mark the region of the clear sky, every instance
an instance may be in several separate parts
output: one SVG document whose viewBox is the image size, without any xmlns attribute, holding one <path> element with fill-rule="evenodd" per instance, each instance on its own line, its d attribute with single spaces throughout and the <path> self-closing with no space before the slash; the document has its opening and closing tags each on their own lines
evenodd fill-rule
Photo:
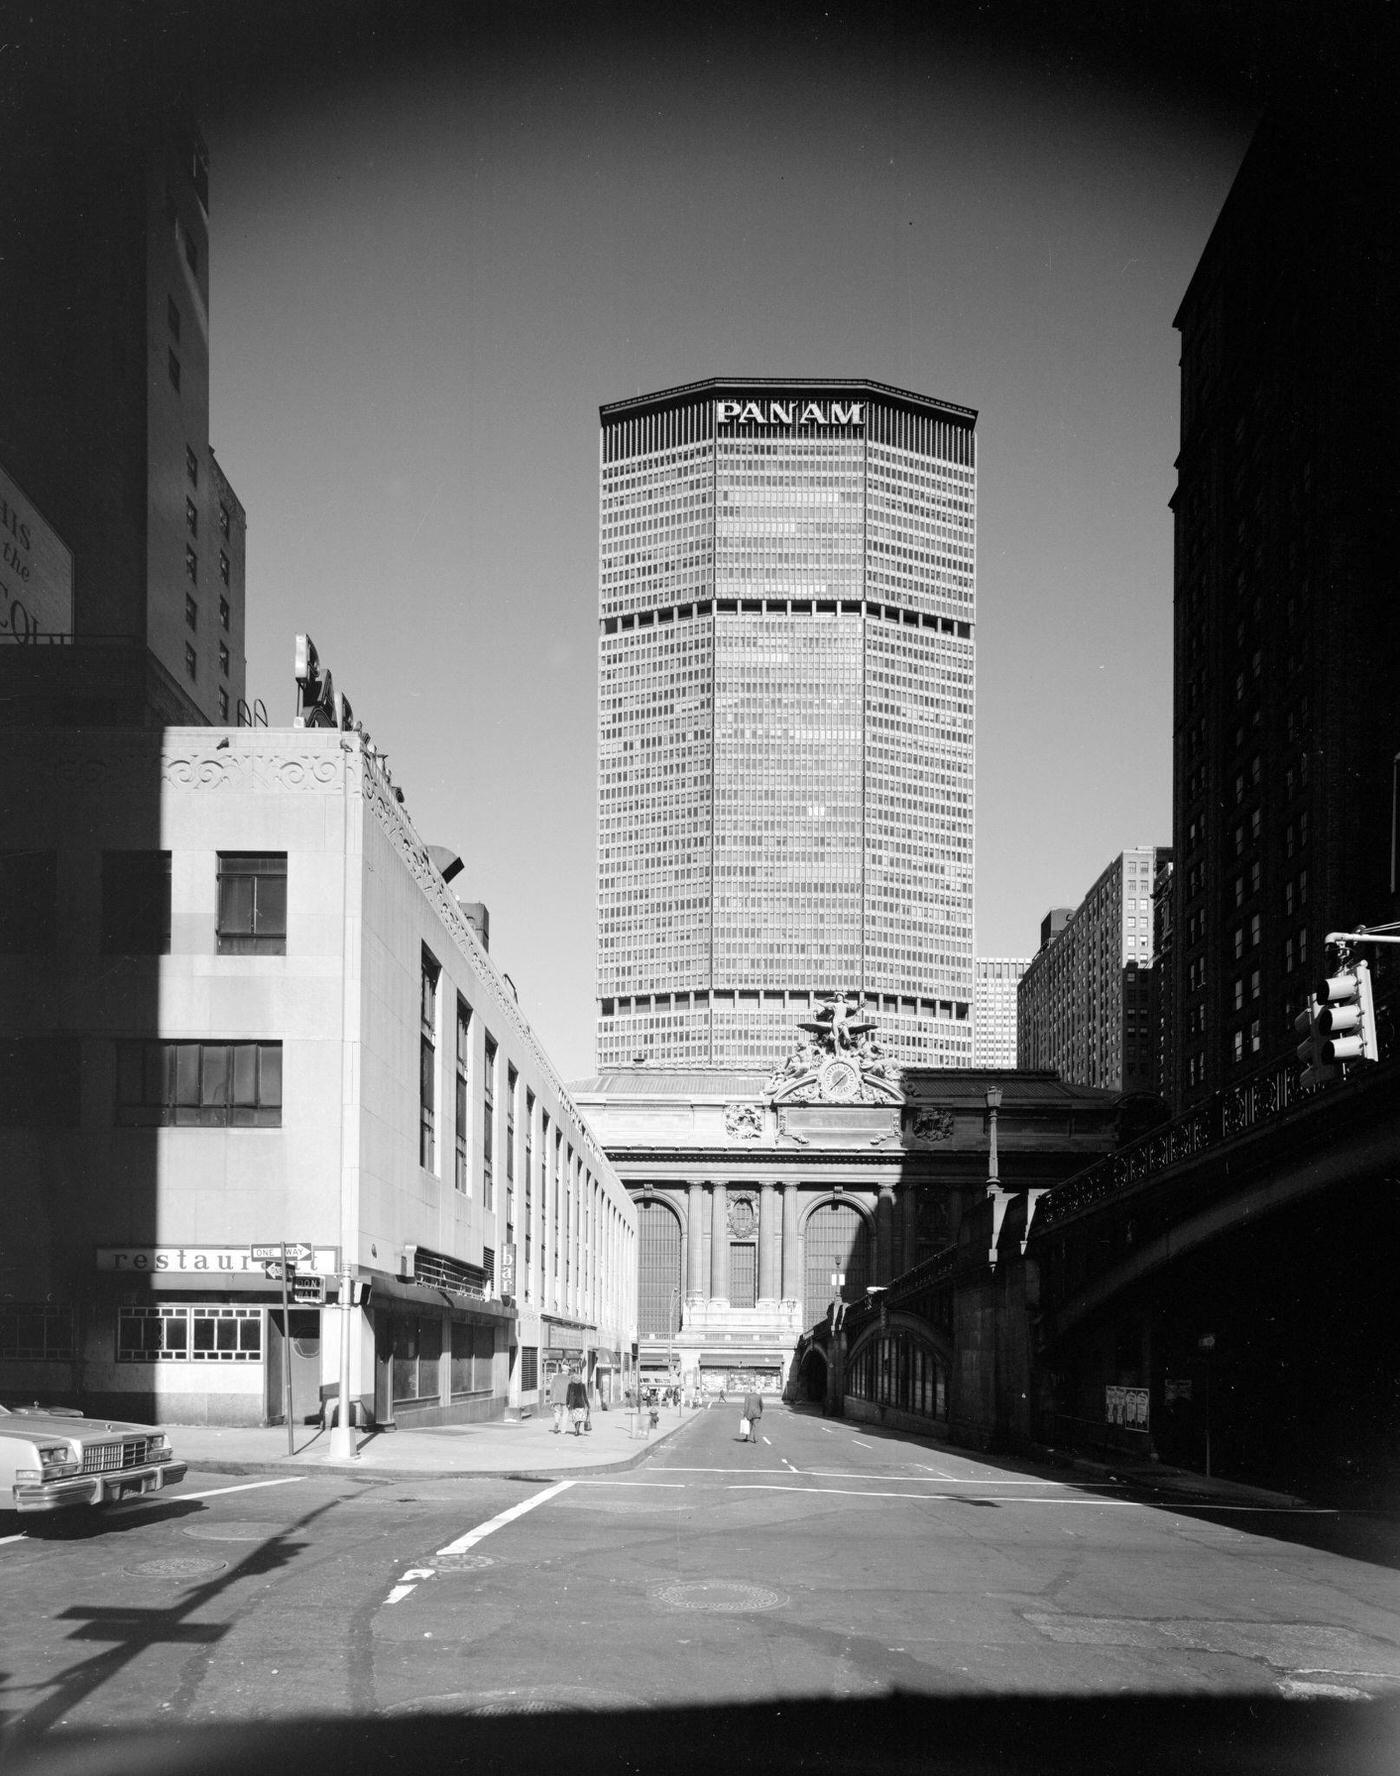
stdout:
<svg viewBox="0 0 1400 1776">
<path fill-rule="evenodd" d="M 978 409 L 977 953 L 1030 955 L 1047 907 L 1075 903 L 1125 845 L 1170 842 L 1171 496 L 1178 408 L 1175 310 L 1249 139 L 1258 95 L 1189 33 L 1150 43 L 1085 28 L 1051 35 L 996 7 L 518 5 L 429 8 L 288 5 L 283 29 L 213 67 L 203 113 L 211 154 L 212 442 L 248 513 L 248 685 L 278 724 L 293 716 L 293 636 L 307 630 L 388 759 L 421 835 L 464 856 L 458 891 L 491 906 L 493 953 L 566 1078 L 593 1067 L 597 525 L 598 403 L 715 374 L 872 377 Z"/>
</svg>

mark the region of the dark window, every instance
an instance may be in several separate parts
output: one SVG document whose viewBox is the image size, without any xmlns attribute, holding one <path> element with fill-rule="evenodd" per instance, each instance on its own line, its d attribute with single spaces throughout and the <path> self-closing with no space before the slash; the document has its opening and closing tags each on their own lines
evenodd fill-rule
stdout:
<svg viewBox="0 0 1400 1776">
<path fill-rule="evenodd" d="M 72 1128 L 77 1127 L 80 1097 L 80 1050 L 77 1038 L 70 1037 L 0 1039 L 0 1127 L 47 1127 Z"/>
<path fill-rule="evenodd" d="M 228 646 L 221 641 L 218 645 L 219 669 L 224 676 L 228 676 L 230 665 L 230 656 Z"/>
<path fill-rule="evenodd" d="M 167 314 L 169 330 L 178 341 L 181 330 L 181 316 L 179 308 L 173 296 L 168 295 L 167 302 Z"/>
<path fill-rule="evenodd" d="M 437 1402 L 440 1395 L 440 1360 L 442 1352 L 442 1320 L 436 1315 L 396 1316 L 390 1322 L 392 1342 L 392 1397 L 396 1404 L 423 1401 Z"/>
<path fill-rule="evenodd" d="M 218 910 L 217 949 L 219 954 L 286 954 L 287 854 L 220 853 L 218 863 Z"/>
<path fill-rule="evenodd" d="M 460 997 L 457 1002 L 456 1029 L 455 1130 L 455 1161 L 454 1182 L 456 1190 L 465 1193 L 469 1190 L 469 1096 L 471 1007 Z"/>
<path fill-rule="evenodd" d="M 230 707 L 228 690 L 220 686 L 218 696 L 218 704 L 221 721 L 227 722 Z"/>
<path fill-rule="evenodd" d="M 72 1358 L 76 1353 L 73 1307 L 68 1304 L 6 1301 L 0 1303 L 0 1359 L 38 1361 L 48 1361 Z"/>
<path fill-rule="evenodd" d="M 151 1039 L 117 1043 L 117 1126 L 279 1127 L 282 1121 L 282 1044 L 278 1042 L 176 1042 Z"/>
<path fill-rule="evenodd" d="M 188 229 L 183 229 L 184 247 L 187 263 L 192 273 L 196 276 L 198 275 L 198 246 Z"/>
<path fill-rule="evenodd" d="M 219 600 L 219 620 L 221 628 L 225 631 L 229 631 L 231 614 L 229 600 L 221 596 Z"/>
<path fill-rule="evenodd" d="M 198 527 L 198 509 L 193 500 L 186 496 L 186 518 L 187 528 L 191 535 L 197 535 Z"/>
<path fill-rule="evenodd" d="M 199 472 L 198 456 L 192 447 L 186 446 L 186 458 L 187 476 L 191 485 L 198 486 Z"/>
<path fill-rule="evenodd" d="M 197 630 L 198 614 L 197 602 L 192 595 L 187 594 L 185 602 L 185 614 L 187 627 L 193 631 Z"/>
<path fill-rule="evenodd" d="M 196 551 L 188 544 L 185 549 L 185 569 L 188 579 L 195 584 L 198 580 L 198 559 Z"/>
<path fill-rule="evenodd" d="M 484 1041 L 483 1120 L 483 1200 L 486 1207 L 494 1212 L 494 1090 L 497 1047 L 488 1034 Z"/>
<path fill-rule="evenodd" d="M 230 580 L 230 561 L 226 552 L 221 550 L 219 556 L 219 571 L 221 582 L 228 586 Z M 227 600 L 221 602 L 227 603 Z"/>
<path fill-rule="evenodd" d="M 197 657 L 195 648 L 191 644 L 186 644 L 185 651 L 185 661 L 187 676 L 192 681 L 197 681 Z"/>
<path fill-rule="evenodd" d="M 432 1170 L 435 1162 L 437 1084 L 436 1043 L 437 996 L 440 966 L 425 948 L 421 960 L 420 1027 L 420 1134 L 419 1165 Z"/>
<path fill-rule="evenodd" d="M 226 538 L 230 536 L 231 523 L 230 512 L 226 505 L 220 502 L 219 507 L 219 529 L 222 536 Z"/>
<path fill-rule="evenodd" d="M 181 385 L 181 368 L 180 361 L 174 350 L 170 349 L 168 353 L 168 370 L 171 383 L 174 389 L 178 391 Z"/>
<path fill-rule="evenodd" d="M 539 1350 L 538 1346 L 520 1346 L 520 1381 L 521 1391 L 526 1393 L 535 1391 L 538 1387 L 538 1362 Z"/>
<path fill-rule="evenodd" d="M 171 853 L 158 851 L 104 852 L 102 864 L 102 950 L 109 954 L 142 955 L 170 953 L 171 939 Z"/>
<path fill-rule="evenodd" d="M 57 878 L 57 853 L 52 851 L 0 851 L 0 955 L 45 952 L 52 948 Z"/>
</svg>

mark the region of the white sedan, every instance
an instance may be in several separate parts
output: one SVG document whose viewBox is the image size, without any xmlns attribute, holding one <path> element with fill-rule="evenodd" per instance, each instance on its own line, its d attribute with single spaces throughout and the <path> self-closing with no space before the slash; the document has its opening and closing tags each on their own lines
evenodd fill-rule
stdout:
<svg viewBox="0 0 1400 1776">
<path fill-rule="evenodd" d="M 72 1408 L 0 1405 L 0 1510 L 10 1508 L 20 1512 L 49 1511 L 70 1506 L 99 1506 L 122 1498 L 156 1492 L 183 1479 L 188 1464 L 176 1462 L 165 1434 L 155 1427 L 117 1421 L 89 1420 Z"/>
</svg>

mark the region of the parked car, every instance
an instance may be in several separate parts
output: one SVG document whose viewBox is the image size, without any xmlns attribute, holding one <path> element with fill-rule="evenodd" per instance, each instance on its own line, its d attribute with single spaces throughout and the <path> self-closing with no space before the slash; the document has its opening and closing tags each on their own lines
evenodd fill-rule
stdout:
<svg viewBox="0 0 1400 1776">
<path fill-rule="evenodd" d="M 183 1479 L 188 1464 L 175 1461 L 166 1435 L 155 1427 L 118 1421 L 88 1420 L 77 1409 L 37 1405 L 0 1407 L 0 1510 L 11 1508 L 20 1512 L 49 1511 L 70 1506 L 98 1506 L 131 1496 L 154 1493 Z"/>
</svg>

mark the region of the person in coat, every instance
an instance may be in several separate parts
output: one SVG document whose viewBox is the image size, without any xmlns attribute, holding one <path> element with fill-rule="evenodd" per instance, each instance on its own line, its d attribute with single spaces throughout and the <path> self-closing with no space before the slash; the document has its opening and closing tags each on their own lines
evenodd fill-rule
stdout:
<svg viewBox="0 0 1400 1776">
<path fill-rule="evenodd" d="M 587 1392 L 578 1372 L 573 1371 L 567 1384 L 566 1403 L 572 1423 L 573 1433 L 577 1436 L 581 1434 L 588 1407 Z"/>
<path fill-rule="evenodd" d="M 552 1378 L 549 1398 L 554 1417 L 553 1434 L 561 1434 L 566 1406 L 569 1377 L 561 1365 Z"/>
<path fill-rule="evenodd" d="M 763 1409 L 761 1396 L 755 1391 L 750 1390 L 744 1397 L 743 1415 L 748 1425 L 747 1441 L 757 1441 L 758 1428 Z"/>
</svg>

